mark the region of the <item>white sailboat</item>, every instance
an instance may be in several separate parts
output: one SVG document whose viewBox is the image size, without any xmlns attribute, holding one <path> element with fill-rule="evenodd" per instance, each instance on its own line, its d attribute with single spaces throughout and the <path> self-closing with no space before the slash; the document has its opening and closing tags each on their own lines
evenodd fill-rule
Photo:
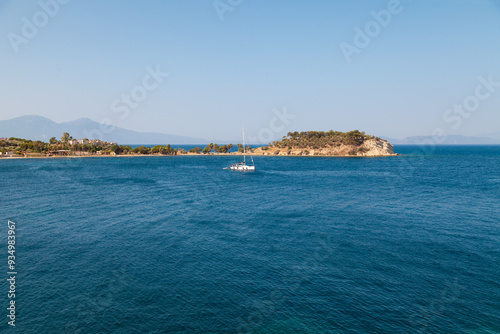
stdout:
<svg viewBox="0 0 500 334">
<path fill-rule="evenodd" d="M 230 170 L 243 171 L 255 171 L 255 165 L 253 159 L 254 158 L 250 155 L 252 163 L 252 165 L 247 165 L 246 162 L 246 150 L 245 139 L 244 128 L 242 129 L 243 137 L 243 152 L 244 158 L 243 162 L 235 163 L 237 164 L 232 164 L 229 168 Z"/>
</svg>

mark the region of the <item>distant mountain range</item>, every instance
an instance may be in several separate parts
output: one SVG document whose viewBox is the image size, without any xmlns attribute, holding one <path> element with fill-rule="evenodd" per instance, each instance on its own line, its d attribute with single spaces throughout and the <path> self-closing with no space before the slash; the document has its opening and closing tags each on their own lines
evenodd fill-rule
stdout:
<svg viewBox="0 0 500 334">
<path fill-rule="evenodd" d="M 446 145 L 496 145 L 500 144 L 500 133 L 492 134 L 487 137 L 480 137 L 457 135 L 450 135 L 445 138 L 441 141 L 435 141 L 432 136 L 415 136 L 407 137 L 403 139 L 396 139 L 384 137 L 382 138 L 388 140 L 391 144 L 410 145 L 427 145 L 431 144 Z"/>
<path fill-rule="evenodd" d="M 83 118 L 69 122 L 57 123 L 47 118 L 40 116 L 31 115 L 14 118 L 13 119 L 0 121 L 0 137 L 14 137 L 48 142 L 51 137 L 61 138 L 63 132 L 68 132 L 73 138 L 80 139 L 100 139 L 105 141 L 114 142 L 121 144 L 170 144 L 176 145 L 181 144 L 205 144 L 209 142 L 205 139 L 159 133 L 138 132 L 117 127 L 111 128 L 87 118 Z"/>
<path fill-rule="evenodd" d="M 211 141 L 205 139 L 159 133 L 139 132 L 116 127 L 107 132 L 108 126 L 99 123 L 87 118 L 83 118 L 69 122 L 57 123 L 45 117 L 33 115 L 28 115 L 6 120 L 0 121 L 0 137 L 15 137 L 36 140 L 41 140 L 46 142 L 52 137 L 60 138 L 63 132 L 68 132 L 73 138 L 80 139 L 86 138 L 91 139 L 100 139 L 105 141 L 116 142 L 120 144 L 144 144 L 148 145 L 155 144 L 170 144 L 174 145 L 187 144 L 207 144 Z M 476 137 L 457 135 L 450 135 L 440 144 L 447 145 L 479 145 L 500 144 L 500 132 L 496 132 L 482 137 Z M 432 144 L 434 142 L 431 136 L 414 136 L 401 139 L 382 137 L 393 144 L 412 145 Z"/>
</svg>

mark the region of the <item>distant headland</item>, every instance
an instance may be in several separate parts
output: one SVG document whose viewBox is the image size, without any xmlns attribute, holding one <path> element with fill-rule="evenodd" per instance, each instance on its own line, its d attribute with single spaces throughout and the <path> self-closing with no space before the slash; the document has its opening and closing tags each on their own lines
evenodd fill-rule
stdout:
<svg viewBox="0 0 500 334">
<path fill-rule="evenodd" d="M 290 132 L 279 141 L 275 141 L 268 146 L 256 148 L 252 153 L 264 155 L 306 156 L 394 156 L 399 154 L 394 153 L 394 148 L 389 142 L 378 137 L 372 136 L 356 130 L 348 132 L 343 132 L 331 130 L 327 132 L 321 131 Z"/>
<path fill-rule="evenodd" d="M 169 144 L 165 145 L 131 147 L 130 145 L 120 145 L 116 143 L 99 140 L 75 139 L 67 132 L 63 133 L 60 139 L 53 137 L 47 142 L 12 137 L 8 138 L 0 138 L 0 158 L 29 158 L 62 157 L 120 156 L 196 155 L 239 155 L 245 152 L 252 155 L 297 156 L 342 156 L 351 157 L 396 156 L 393 146 L 387 141 L 356 130 L 345 133 L 331 130 L 327 132 L 320 131 L 290 132 L 279 141 L 275 141 L 266 146 L 255 148 L 248 146 L 228 144 L 222 145 L 211 143 L 203 148 L 195 147 L 188 150 L 173 147 Z M 232 151 L 234 147 L 238 148 L 236 152 Z"/>
</svg>

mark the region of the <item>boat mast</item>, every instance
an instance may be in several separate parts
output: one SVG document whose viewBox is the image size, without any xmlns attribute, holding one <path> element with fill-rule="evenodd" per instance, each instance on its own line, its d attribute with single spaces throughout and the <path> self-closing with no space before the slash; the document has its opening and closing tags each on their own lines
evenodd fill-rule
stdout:
<svg viewBox="0 0 500 334">
<path fill-rule="evenodd" d="M 246 156 L 245 145 L 245 141 L 244 128 L 242 128 L 243 139 L 244 157 L 244 162 L 246 165 Z"/>
</svg>

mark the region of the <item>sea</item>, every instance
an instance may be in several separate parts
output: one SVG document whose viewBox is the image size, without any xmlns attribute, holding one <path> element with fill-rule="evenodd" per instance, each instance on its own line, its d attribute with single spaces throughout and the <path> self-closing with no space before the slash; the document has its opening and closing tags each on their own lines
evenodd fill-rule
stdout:
<svg viewBox="0 0 500 334">
<path fill-rule="evenodd" d="M 368 158 L 255 156 L 256 172 L 238 172 L 222 169 L 240 160 L 238 156 L 109 157 L 0 160 L 0 236 L 2 252 L 0 333 L 500 333 L 500 146 L 394 146 L 401 156 Z M 9 305 L 15 300 L 14 327 L 11 323 Z M 8 249 L 16 257 L 12 268 L 8 268 Z"/>
</svg>

